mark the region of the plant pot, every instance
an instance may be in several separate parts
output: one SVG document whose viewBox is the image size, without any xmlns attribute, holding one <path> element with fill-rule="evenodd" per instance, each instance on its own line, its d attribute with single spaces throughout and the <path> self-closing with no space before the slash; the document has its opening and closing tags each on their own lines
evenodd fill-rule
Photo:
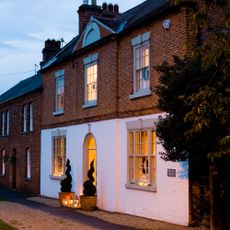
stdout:
<svg viewBox="0 0 230 230">
<path fill-rule="evenodd" d="M 61 206 L 65 206 L 70 202 L 68 201 L 72 199 L 73 201 L 75 198 L 75 192 L 59 192 L 59 201 Z"/>
<path fill-rule="evenodd" d="M 84 211 L 92 211 L 96 209 L 97 198 L 96 194 L 95 196 L 92 196 L 80 195 L 80 201 L 81 209 Z"/>
</svg>

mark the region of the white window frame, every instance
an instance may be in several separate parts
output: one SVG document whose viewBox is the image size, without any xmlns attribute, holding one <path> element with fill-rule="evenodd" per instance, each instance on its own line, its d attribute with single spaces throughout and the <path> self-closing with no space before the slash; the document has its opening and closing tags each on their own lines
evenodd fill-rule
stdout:
<svg viewBox="0 0 230 230">
<path fill-rule="evenodd" d="M 98 55 L 97 53 L 92 55 L 91 55 L 83 59 L 84 67 L 84 103 L 82 107 L 83 108 L 87 108 L 97 106 L 98 94 Z M 94 100 L 88 100 L 87 92 L 87 68 L 92 67 L 90 66 L 97 65 L 97 77 L 95 85 L 96 85 L 96 99 Z"/>
<path fill-rule="evenodd" d="M 29 147 L 26 151 L 26 179 L 31 179 L 31 150 Z"/>
<path fill-rule="evenodd" d="M 53 136 L 52 137 L 52 172 L 51 177 L 56 178 L 54 177 L 58 178 L 59 176 L 59 178 L 63 177 L 65 173 L 66 157 L 66 135 L 62 135 L 66 132 L 63 133 L 63 132 L 59 134 L 61 135 Z M 57 173 L 55 169 L 56 167 L 56 158 L 59 153 L 58 153 L 59 151 L 63 151 L 62 156 L 62 171 L 61 173 Z M 58 140 L 59 140 L 62 139 L 64 140 L 64 149 L 62 150 L 59 147 L 61 146 L 55 146 L 55 142 L 56 144 Z"/>
<path fill-rule="evenodd" d="M 4 136 L 5 136 L 5 112 L 1 112 L 1 135 Z"/>
<path fill-rule="evenodd" d="M 144 119 L 146 120 L 139 119 L 139 120 L 127 122 L 126 124 L 127 130 L 127 179 L 126 188 L 131 189 L 133 189 L 149 191 L 155 192 L 156 190 L 156 177 L 157 169 L 156 171 L 157 161 L 157 137 L 155 138 L 155 142 L 153 145 L 152 138 L 152 132 L 156 132 L 156 125 L 157 119 Z M 136 133 L 138 132 L 147 132 L 148 136 L 147 135 L 148 143 L 148 154 L 146 155 L 138 155 L 138 156 L 147 158 L 148 162 L 146 166 L 148 165 L 147 177 L 147 181 L 144 181 L 138 180 L 137 176 L 135 175 L 136 171 L 136 146 Z M 131 153 L 130 146 L 130 139 L 129 135 L 132 131 L 133 135 L 133 154 L 129 154 Z M 133 179 L 128 179 L 131 177 L 130 174 L 130 161 L 129 161 L 133 156 Z M 153 174 L 153 180 L 152 182 L 149 175 Z M 153 148 L 154 145 L 154 150 Z"/>
<path fill-rule="evenodd" d="M 6 135 L 9 135 L 10 129 L 10 112 L 8 109 L 6 112 Z"/>
<path fill-rule="evenodd" d="M 55 72 L 55 113 L 54 111 L 53 115 L 60 115 L 64 113 L 64 109 L 65 103 L 64 104 L 65 98 L 65 89 L 64 74 L 64 70 L 59 70 Z M 59 81 L 63 81 L 63 108 L 58 108 L 58 83 Z"/>
<path fill-rule="evenodd" d="M 150 32 L 146 32 L 142 34 L 141 34 L 136 37 L 132 39 L 133 55 L 133 94 L 128 96 L 131 99 L 133 99 L 141 97 L 150 95 L 152 94 L 150 88 L 151 77 L 150 76 Z M 148 87 L 141 89 L 138 90 L 137 87 L 137 74 L 136 76 L 137 71 L 137 67 L 136 63 L 137 55 L 136 50 L 147 46 L 148 48 L 149 53 L 148 58 L 148 63 L 147 72 L 146 70 L 148 81 L 149 79 Z"/>
<path fill-rule="evenodd" d="M 29 104 L 29 131 L 31 131 L 32 133 L 33 129 L 33 104 L 31 101 Z"/>
<path fill-rule="evenodd" d="M 1 164 L 2 168 L 1 166 L 1 176 L 4 176 L 5 174 L 5 149 L 2 149 L 1 155 L 2 155 Z"/>
<path fill-rule="evenodd" d="M 23 132 L 27 132 L 27 104 L 24 104 L 23 107 Z"/>
</svg>

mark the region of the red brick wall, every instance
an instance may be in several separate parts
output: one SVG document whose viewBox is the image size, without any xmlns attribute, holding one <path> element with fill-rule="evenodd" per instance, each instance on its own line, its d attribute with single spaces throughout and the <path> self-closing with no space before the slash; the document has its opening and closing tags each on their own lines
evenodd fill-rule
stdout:
<svg viewBox="0 0 230 230">
<path fill-rule="evenodd" d="M 0 136 L 0 149 L 6 149 L 6 155 L 11 157 L 13 153 L 13 149 L 16 149 L 16 154 L 17 158 L 16 163 L 16 186 L 17 190 L 25 191 L 25 192 L 38 194 L 40 191 L 40 142 L 41 120 L 41 92 L 37 91 L 12 101 L 0 106 L 0 111 L 4 111 L 9 108 L 10 114 L 10 135 L 4 137 Z M 22 130 L 22 124 L 23 114 L 22 110 L 23 104 L 27 104 L 31 102 L 33 103 L 33 132 L 23 133 Z M 6 186 L 12 188 L 12 169 L 13 165 L 8 160 L 6 163 L 6 175 L 0 178 L 0 186 Z M 26 151 L 27 147 L 31 149 L 31 180 L 26 180 L 25 167 L 26 169 Z"/>
<path fill-rule="evenodd" d="M 154 91 L 159 82 L 159 77 L 158 73 L 154 70 L 154 66 L 158 65 L 164 61 L 172 62 L 173 55 L 177 55 L 181 57 L 185 54 L 185 47 L 188 36 L 187 31 L 187 13 L 184 9 L 179 12 L 180 13 L 168 15 L 166 18 L 171 20 L 171 25 L 169 30 L 165 30 L 162 25 L 162 23 L 165 18 L 161 18 L 158 20 L 128 35 L 121 39 L 119 47 L 119 116 L 121 117 L 142 115 L 159 112 L 159 109 L 157 107 L 157 97 Z M 151 96 L 144 97 L 135 99 L 129 99 L 129 95 L 133 94 L 133 48 L 131 42 L 131 40 L 140 34 L 144 33 L 146 32 L 150 32 L 150 78 L 151 80 L 150 87 L 153 92 Z"/>
<path fill-rule="evenodd" d="M 186 51 L 185 45 L 189 38 L 187 25 L 188 21 L 188 13 L 184 8 L 179 11 L 171 14 L 165 17 L 171 21 L 171 26 L 169 30 L 163 29 L 162 23 L 164 18 L 160 18 L 156 21 L 131 33 L 125 35 L 117 40 L 112 40 L 100 46 L 85 52 L 62 65 L 51 69 L 43 73 L 44 84 L 43 99 L 44 100 L 42 122 L 43 128 L 75 124 L 119 117 L 137 116 L 160 112 L 157 106 L 157 98 L 154 92 L 159 81 L 159 77 L 153 67 L 159 64 L 163 61 L 167 61 L 172 62 L 172 56 L 177 55 L 182 57 Z M 147 31 L 151 32 L 150 49 L 151 83 L 152 95 L 136 99 L 129 99 L 129 95 L 131 95 L 133 90 L 133 48 L 131 42 L 132 38 Z M 99 60 L 98 65 L 98 102 L 96 107 L 86 109 L 82 109 L 82 105 L 84 100 L 84 71 L 83 58 L 95 53 L 98 53 Z M 53 116 L 54 109 L 55 85 L 55 79 L 54 75 L 55 71 L 61 69 L 65 69 L 65 111 L 64 115 L 58 116 Z"/>
<path fill-rule="evenodd" d="M 70 124 L 86 122 L 90 120 L 96 120 L 108 118 L 114 118 L 116 114 L 116 84 L 117 64 L 116 66 L 117 58 L 117 45 L 115 41 L 104 45 L 102 48 L 95 49 L 78 57 L 64 65 L 61 65 L 44 73 L 43 74 L 43 83 L 44 87 L 43 94 L 43 101 L 46 101 L 43 105 L 42 123 L 44 127 L 50 127 L 60 123 Z M 83 109 L 82 106 L 84 102 L 84 69 L 83 58 L 96 53 L 98 53 L 98 91 L 97 106 L 91 108 Z M 53 116 L 52 114 L 55 109 L 55 71 L 61 69 L 65 69 L 64 84 L 65 97 L 64 102 L 64 115 L 58 116 Z"/>
</svg>

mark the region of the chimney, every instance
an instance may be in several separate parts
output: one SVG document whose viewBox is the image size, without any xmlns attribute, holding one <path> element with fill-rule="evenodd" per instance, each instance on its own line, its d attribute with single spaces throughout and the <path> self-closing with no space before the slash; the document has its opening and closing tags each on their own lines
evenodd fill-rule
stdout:
<svg viewBox="0 0 230 230">
<path fill-rule="evenodd" d="M 83 5 L 80 6 L 78 10 L 79 18 L 79 33 L 80 35 L 83 31 L 85 27 L 89 21 L 92 15 L 93 16 L 100 16 L 102 11 L 101 6 L 98 6 L 96 0 L 92 0 L 91 3 L 91 5 L 89 5 L 88 0 L 83 0 Z"/>
<path fill-rule="evenodd" d="M 119 15 L 119 6 L 117 4 L 113 5 L 112 3 L 107 4 L 105 1 L 102 5 L 102 15 L 103 17 L 112 18 L 117 17 L 115 16 Z"/>
<path fill-rule="evenodd" d="M 45 46 L 42 51 L 43 57 L 43 61 L 42 59 L 41 65 L 47 62 L 61 50 L 60 45 L 61 45 L 61 41 L 57 40 L 57 41 L 53 39 L 49 39 L 45 41 Z"/>
</svg>

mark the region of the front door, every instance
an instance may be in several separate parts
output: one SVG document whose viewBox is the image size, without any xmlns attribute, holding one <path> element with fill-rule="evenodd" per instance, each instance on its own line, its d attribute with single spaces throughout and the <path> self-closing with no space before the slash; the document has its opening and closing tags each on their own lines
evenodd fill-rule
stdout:
<svg viewBox="0 0 230 230">
<path fill-rule="evenodd" d="M 87 173 L 90 167 L 90 163 L 94 160 L 94 170 L 95 170 L 93 174 L 94 180 L 95 178 L 94 184 L 96 187 L 96 180 L 97 182 L 96 174 L 97 176 L 96 169 L 96 143 L 95 139 L 92 134 L 90 134 L 86 137 L 85 144 L 85 176 L 84 175 L 86 181 L 87 177 Z"/>
</svg>

